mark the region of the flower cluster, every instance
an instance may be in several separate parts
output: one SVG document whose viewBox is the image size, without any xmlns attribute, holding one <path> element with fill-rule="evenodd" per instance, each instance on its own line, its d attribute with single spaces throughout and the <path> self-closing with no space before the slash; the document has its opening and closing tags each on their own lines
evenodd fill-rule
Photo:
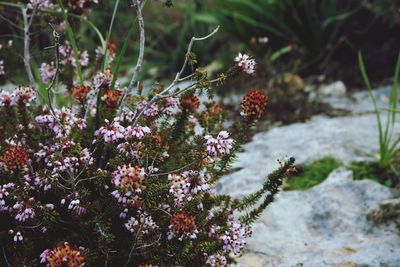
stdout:
<svg viewBox="0 0 400 267">
<path fill-rule="evenodd" d="M 50 267 L 63 266 L 78 267 L 82 267 L 86 264 L 86 259 L 81 250 L 72 246 L 67 243 L 65 243 L 58 246 L 51 250 L 47 248 L 40 256 L 40 263 L 46 263 Z"/>
<path fill-rule="evenodd" d="M 265 93 L 261 91 L 256 89 L 252 89 L 243 99 L 243 100 L 241 104 L 242 111 L 241 109 L 241 114 L 248 122 L 252 122 L 256 120 L 260 119 L 264 112 L 267 104 L 268 102 L 268 97 Z"/>
<path fill-rule="evenodd" d="M 255 70 L 255 66 L 256 64 L 255 60 L 250 57 L 249 55 L 245 54 L 239 53 L 237 57 L 236 57 L 234 61 L 238 63 L 237 64 L 241 71 L 242 71 L 248 74 L 254 74 Z"/>
<path fill-rule="evenodd" d="M 119 119 L 117 118 L 110 122 L 107 120 L 105 120 L 106 125 L 103 126 L 95 132 L 95 136 L 102 136 L 105 142 L 111 143 L 116 142 L 120 139 L 125 137 L 124 136 L 125 128 L 121 125 Z"/>
<path fill-rule="evenodd" d="M 114 41 L 110 39 L 107 46 L 108 56 L 108 62 L 111 63 L 114 61 L 116 53 L 117 46 L 115 42 Z M 99 61 L 104 59 L 102 58 L 106 55 L 105 54 L 103 47 L 99 46 L 98 46 L 95 51 L 96 55 L 96 60 Z"/>
<path fill-rule="evenodd" d="M 153 231 L 159 228 L 151 216 L 144 212 L 139 211 L 138 214 L 138 219 L 134 218 L 136 217 L 131 217 L 124 225 L 127 230 L 133 233 L 134 232 L 138 230 L 140 230 L 142 234 L 148 234 Z"/>
<path fill-rule="evenodd" d="M 144 183 L 147 176 L 144 169 L 137 166 L 125 165 L 119 167 L 113 174 L 112 182 L 117 189 L 112 192 L 112 195 L 116 198 L 118 202 L 123 204 L 129 207 L 136 206 L 140 206 L 140 197 L 142 190 L 146 188 L 145 183 Z"/>
<path fill-rule="evenodd" d="M 29 0 L 29 3 L 31 8 L 39 10 L 48 9 L 52 7 L 51 1 L 49 0 Z"/>
<path fill-rule="evenodd" d="M 252 234 L 250 229 L 246 226 L 235 220 L 233 215 L 230 215 L 228 224 L 229 228 L 220 238 L 224 243 L 223 248 L 225 252 L 229 253 L 233 253 L 237 255 L 240 254 L 240 253 L 246 244 L 246 238 L 250 236 Z"/>
<path fill-rule="evenodd" d="M 94 88 L 97 89 L 102 88 L 106 89 L 110 87 L 113 79 L 113 75 L 109 69 L 106 69 L 104 73 L 100 72 L 95 75 L 92 82 Z"/>
<path fill-rule="evenodd" d="M 170 219 L 170 223 L 169 227 L 168 238 L 170 240 L 176 236 L 179 240 L 183 240 L 185 238 L 189 238 L 194 239 L 196 238 L 199 231 L 197 230 L 196 221 L 196 216 L 192 215 L 188 215 L 186 212 L 185 213 L 184 211 L 173 214 Z"/>
<path fill-rule="evenodd" d="M 214 157 L 218 155 L 224 155 L 229 154 L 233 146 L 233 139 L 229 138 L 229 133 L 226 131 L 221 131 L 217 136 L 217 138 L 212 137 L 212 135 L 206 135 L 204 138 L 206 142 L 205 143 L 208 155 L 212 157 Z"/>
<path fill-rule="evenodd" d="M 74 52 L 71 45 L 67 40 L 65 44 L 60 46 L 59 48 L 59 52 L 61 56 L 61 64 L 65 65 L 70 64 L 74 67 L 76 67 L 76 61 Z M 82 52 L 78 51 L 78 56 L 79 60 L 78 64 L 84 67 L 88 66 L 89 62 L 89 55 L 87 51 L 86 50 Z"/>
<path fill-rule="evenodd" d="M 64 107 L 60 110 L 55 110 L 55 114 L 50 114 L 50 112 L 46 107 L 44 110 L 45 115 L 36 116 L 35 121 L 38 125 L 42 126 L 54 132 L 57 137 L 61 137 L 69 135 L 74 128 L 77 128 L 81 130 L 86 128 L 86 120 L 82 119 L 75 116 L 70 109 Z"/>
<path fill-rule="evenodd" d="M 31 265 L 64 266 L 143 266 L 149 264 L 159 266 L 225 266 L 233 262 L 232 254 L 241 254 L 251 232 L 250 227 L 272 200 L 294 162 L 291 158 L 271 174 L 255 193 L 241 199 L 234 199 L 227 195 L 218 194 L 215 187 L 223 175 L 227 173 L 240 146 L 249 136 L 248 124 L 259 119 L 265 110 L 268 98 L 262 91 L 254 90 L 244 97 L 241 107 L 241 118 L 230 126 L 225 122 L 226 116 L 222 106 L 212 100 L 212 92 L 224 79 L 210 79 L 200 66 L 195 66 L 197 71 L 184 77 L 179 76 L 187 71 L 185 64 L 170 85 L 155 84 L 145 96 L 139 82 L 137 94 L 132 86 L 121 88 L 116 77 L 108 67 L 115 57 L 116 45 L 110 40 L 107 45 L 96 49 L 96 66 L 91 68 L 87 51 L 81 51 L 76 55 L 68 41 L 59 48 L 61 68 L 55 68 L 55 63 L 43 63 L 40 67 L 40 78 L 51 87 L 45 95 L 35 88 L 20 86 L 11 91 L 0 91 L 0 235 L 3 249 L 1 263 L 8 262 L 10 266 Z M 88 12 L 95 0 L 66 0 L 62 3 L 68 11 L 81 14 Z M 253 75 L 256 61 L 245 54 L 240 54 L 235 60 L 242 71 Z M 51 7 L 52 0 L 30 0 L 30 7 L 39 10 Z M 79 74 L 79 83 L 75 75 L 77 65 L 91 69 Z M 229 77 L 238 73 L 236 66 L 218 77 Z M 190 58 L 196 56 L 191 52 L 186 55 Z M 33 17 L 37 10 L 29 10 Z M 197 65 L 193 59 L 189 64 Z"/>
<path fill-rule="evenodd" d="M 183 206 L 185 201 L 191 201 L 196 194 L 200 193 L 204 193 L 210 191 L 210 186 L 205 179 L 203 174 L 200 174 L 196 171 L 186 171 L 179 175 L 175 174 L 171 174 L 167 177 L 170 182 L 170 192 L 174 197 L 175 204 L 179 207 Z"/>
<path fill-rule="evenodd" d="M 23 170 L 27 168 L 27 165 L 29 161 L 29 151 L 27 148 L 20 146 L 11 145 L 6 149 L 4 150 L 2 155 L 0 159 L 1 161 L 1 165 L 4 169 L 16 171 L 17 170 Z"/>
<path fill-rule="evenodd" d="M 51 64 L 43 63 L 41 64 L 40 69 L 39 68 L 41 78 L 43 83 L 47 83 L 51 81 L 53 78 L 56 72 L 56 70 L 52 61 Z"/>
<path fill-rule="evenodd" d="M 4 106 L 8 107 L 18 105 L 24 105 L 29 106 L 31 101 L 35 100 L 36 96 L 36 92 L 33 88 L 21 86 L 16 88 L 13 92 L 1 91 L 0 92 L 0 106 Z"/>
<path fill-rule="evenodd" d="M 71 94 L 76 100 L 82 104 L 86 103 L 87 97 L 89 93 L 92 89 L 90 86 L 78 85 L 74 87 Z"/>
</svg>

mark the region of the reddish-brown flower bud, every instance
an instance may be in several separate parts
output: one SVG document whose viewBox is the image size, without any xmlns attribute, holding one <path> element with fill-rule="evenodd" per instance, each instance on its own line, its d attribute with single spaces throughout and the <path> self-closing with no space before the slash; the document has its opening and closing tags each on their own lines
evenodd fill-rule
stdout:
<svg viewBox="0 0 400 267">
<path fill-rule="evenodd" d="M 86 259 L 82 252 L 78 249 L 71 246 L 67 243 L 58 246 L 49 252 L 48 253 L 47 258 L 48 266 L 53 267 L 63 266 L 72 267 L 80 267 L 85 265 L 86 261 Z"/>
<path fill-rule="evenodd" d="M 111 39 L 108 42 L 108 47 L 110 55 L 113 55 L 111 56 L 115 55 L 116 49 L 117 49 L 117 45 L 115 41 Z"/>
<path fill-rule="evenodd" d="M 248 122 L 252 122 L 256 120 L 260 119 L 264 112 L 267 104 L 268 102 L 268 96 L 262 91 L 256 89 L 252 89 L 247 95 L 245 95 L 241 104 L 241 114 L 245 119 Z"/>
<path fill-rule="evenodd" d="M 29 150 L 21 146 L 17 146 L 11 145 L 4 151 L 1 160 L 4 165 L 5 168 L 7 169 L 14 170 L 27 168 L 26 167 L 29 160 Z"/>
<path fill-rule="evenodd" d="M 102 98 L 102 100 L 106 102 L 107 106 L 113 108 L 117 107 L 122 93 L 121 91 L 116 89 L 114 90 L 110 88 L 106 88 L 108 89 L 105 89 L 104 94 Z"/>
<path fill-rule="evenodd" d="M 73 88 L 72 93 L 71 93 L 74 98 L 81 103 L 83 103 L 86 101 L 88 93 L 91 91 L 91 87 L 82 85 L 78 85 Z"/>
<path fill-rule="evenodd" d="M 215 114 L 219 114 L 220 113 L 224 110 L 223 106 L 219 104 L 216 104 L 212 106 L 210 110 L 211 112 L 211 113 Z"/>
<path fill-rule="evenodd" d="M 182 110 L 192 113 L 196 111 L 199 108 L 200 104 L 199 100 L 196 96 L 192 95 L 190 95 L 185 97 L 180 100 L 180 106 Z"/>
<path fill-rule="evenodd" d="M 170 224 L 172 227 L 173 232 L 183 234 L 188 234 L 193 233 L 197 231 L 196 222 L 196 217 L 192 215 L 188 215 L 186 212 L 182 211 L 183 212 L 174 213 L 170 219 Z"/>
</svg>

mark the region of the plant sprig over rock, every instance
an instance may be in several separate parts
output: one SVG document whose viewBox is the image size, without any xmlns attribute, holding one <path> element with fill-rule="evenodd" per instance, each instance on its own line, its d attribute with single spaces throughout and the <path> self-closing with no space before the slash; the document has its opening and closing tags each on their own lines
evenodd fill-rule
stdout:
<svg viewBox="0 0 400 267">
<path fill-rule="evenodd" d="M 268 98 L 261 90 L 253 90 L 244 99 L 242 106 L 243 118 L 228 129 L 223 129 L 224 115 L 223 108 L 212 100 L 212 91 L 226 79 L 243 71 L 250 75 L 254 72 L 255 60 L 246 55 L 239 55 L 245 62 L 240 61 L 225 73 L 212 80 L 199 67 L 190 75 L 186 65 L 194 65 L 192 47 L 196 41 L 206 40 L 216 33 L 217 29 L 209 35 L 191 40 L 182 68 L 168 86 L 156 86 L 146 95 L 142 95 L 137 77 L 144 56 L 139 56 L 129 88 L 121 88 L 110 68 L 82 74 L 86 75 L 84 84 L 75 82 L 78 76 L 72 67 L 69 71 L 66 84 L 70 95 L 68 107 L 59 105 L 54 101 L 41 103 L 37 88 L 19 87 L 13 91 L 1 91 L 0 96 L 0 222 L 0 266 L 36 266 L 40 264 L 51 266 L 132 266 L 147 265 L 170 266 L 223 266 L 233 262 L 232 256 L 241 253 L 251 232 L 250 226 L 277 194 L 283 178 L 289 174 L 295 162 L 292 158 L 282 163 L 279 169 L 267 177 L 260 190 L 242 199 L 233 199 L 229 196 L 217 194 L 213 188 L 228 168 L 241 143 L 249 133 L 248 128 L 264 114 Z M 133 0 L 133 7 L 137 13 L 141 35 L 144 39 L 144 25 L 141 13 L 143 3 Z M 59 72 L 63 83 L 67 71 L 60 69 L 41 76 L 55 81 Z M 59 87 L 60 83 L 54 83 L 48 92 Z M 71 55 L 71 68 L 76 61 Z"/>
</svg>

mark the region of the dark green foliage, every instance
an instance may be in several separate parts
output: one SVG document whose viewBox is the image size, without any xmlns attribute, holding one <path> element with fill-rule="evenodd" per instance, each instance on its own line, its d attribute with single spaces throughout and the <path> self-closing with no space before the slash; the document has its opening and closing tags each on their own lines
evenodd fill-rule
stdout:
<svg viewBox="0 0 400 267">
<path fill-rule="evenodd" d="M 298 169 L 297 173 L 290 177 L 284 187 L 285 190 L 306 190 L 310 188 L 323 182 L 328 176 L 332 171 L 339 167 L 342 163 L 334 158 L 329 156 L 313 162 L 309 164 L 301 164 L 295 167 Z"/>
<path fill-rule="evenodd" d="M 262 203 L 257 207 L 251 210 L 245 215 L 241 217 L 241 221 L 246 224 L 252 224 L 261 214 L 265 210 L 268 205 L 272 203 L 275 197 L 279 192 L 281 186 L 282 186 L 284 178 L 288 177 L 290 173 L 294 166 L 295 160 L 294 158 L 290 158 L 288 161 L 284 162 L 280 168 L 269 175 L 268 175 L 267 180 L 263 185 L 262 189 L 259 190 L 254 193 L 250 194 L 240 201 L 234 206 L 239 210 L 247 210 L 251 207 L 255 205 L 260 198 L 265 194 L 266 195 Z"/>
<path fill-rule="evenodd" d="M 373 180 L 382 184 L 388 187 L 395 187 L 399 185 L 400 176 L 398 170 L 399 165 L 395 163 L 388 167 L 381 167 L 378 162 L 371 161 L 369 162 L 351 162 L 348 166 L 349 169 L 353 171 L 353 175 L 355 180 L 368 179 Z"/>
</svg>

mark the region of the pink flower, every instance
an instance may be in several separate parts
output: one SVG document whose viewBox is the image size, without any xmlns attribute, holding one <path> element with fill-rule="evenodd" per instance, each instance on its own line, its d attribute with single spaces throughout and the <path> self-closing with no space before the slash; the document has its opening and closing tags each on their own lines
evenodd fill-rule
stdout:
<svg viewBox="0 0 400 267">
<path fill-rule="evenodd" d="M 234 61 L 237 62 L 238 65 L 241 70 L 242 71 L 247 73 L 248 74 L 253 74 L 255 71 L 255 67 L 256 63 L 254 59 L 253 59 L 248 55 L 239 53 L 237 57 L 235 57 Z"/>
<path fill-rule="evenodd" d="M 51 255 L 51 250 L 49 249 L 47 249 L 43 251 L 40 256 L 40 263 L 45 263 L 47 262 L 50 255 Z"/>
<path fill-rule="evenodd" d="M 7 106 L 5 107 L 14 106 L 16 104 L 14 95 L 9 92 L 4 91 L 0 91 L 0 106 Z"/>
<path fill-rule="evenodd" d="M 28 208 L 24 202 L 17 202 L 13 207 L 14 210 L 17 210 L 17 214 L 15 217 L 16 220 L 20 222 L 24 222 L 29 219 L 31 219 L 35 217 L 35 212 L 32 208 Z"/>
<path fill-rule="evenodd" d="M 68 208 L 69 210 L 77 214 L 77 215 L 81 215 L 85 213 L 86 213 L 86 209 L 83 206 L 82 207 L 79 199 L 74 199 L 69 203 Z"/>
<path fill-rule="evenodd" d="M 186 171 L 179 175 L 175 174 L 171 174 L 167 177 L 170 183 L 170 189 L 169 191 L 174 197 L 175 204 L 179 207 L 182 207 L 184 201 L 191 201 L 194 196 L 202 192 L 206 192 L 210 190 L 210 186 L 205 179 L 203 174 L 200 174 L 196 171 Z"/>
<path fill-rule="evenodd" d="M 154 103 L 148 105 L 146 101 L 144 101 L 138 105 L 139 110 L 141 110 L 146 109 L 143 111 L 143 115 L 147 117 L 153 117 L 158 115 L 159 111 L 158 106 Z"/>
<path fill-rule="evenodd" d="M 54 115 L 49 114 L 41 115 L 35 117 L 35 121 L 38 125 L 47 127 L 52 130 L 57 137 L 68 136 L 71 132 L 74 127 L 76 127 L 81 130 L 86 129 L 86 120 L 76 117 L 69 108 L 62 107 L 61 110 L 54 109 L 55 113 Z M 43 111 L 48 112 L 48 110 L 46 109 Z"/>
<path fill-rule="evenodd" d="M 164 115 L 165 114 L 169 116 L 176 114 L 178 111 L 178 100 L 172 97 L 167 97 L 165 100 L 165 104 L 161 111 Z"/>
<path fill-rule="evenodd" d="M 50 0 L 29 0 L 30 3 L 29 3 L 32 8 L 35 9 L 41 10 L 44 9 L 48 9 L 51 5 Z"/>
<path fill-rule="evenodd" d="M 113 79 L 113 75 L 109 69 L 106 69 L 104 73 L 100 72 L 95 75 L 92 82 L 93 86 L 95 89 L 104 88 L 109 88 L 111 84 Z"/>
<path fill-rule="evenodd" d="M 152 217 L 148 214 L 139 210 L 138 213 L 138 219 L 131 217 L 128 221 L 128 222 L 124 224 L 125 228 L 132 233 L 137 230 L 140 229 L 141 233 L 143 234 L 147 234 L 154 230 L 158 228 L 157 224 L 154 222 Z"/>
<path fill-rule="evenodd" d="M 124 134 L 126 138 L 133 137 L 131 138 L 141 139 L 146 135 L 151 134 L 151 131 L 149 127 L 145 126 L 128 126 Z"/>
<path fill-rule="evenodd" d="M 207 257 L 207 255 L 205 255 L 207 258 L 206 262 L 206 266 L 215 267 L 220 267 L 227 266 L 227 260 L 225 256 L 218 254 L 214 255 L 212 255 Z"/>
<path fill-rule="evenodd" d="M 40 71 L 40 75 L 43 82 L 43 83 L 47 83 L 52 80 L 56 72 L 56 70 L 54 67 L 54 63 L 52 62 L 51 64 L 43 63 L 41 64 Z"/>
<path fill-rule="evenodd" d="M 116 142 L 120 139 L 124 138 L 124 135 L 125 129 L 120 123 L 118 118 L 114 118 L 113 122 L 111 124 L 107 119 L 106 121 L 105 119 L 106 125 L 101 127 L 100 129 L 96 130 L 95 135 L 96 136 L 102 135 L 105 142 L 112 143 Z"/>
<path fill-rule="evenodd" d="M 64 45 L 60 46 L 59 51 L 62 59 L 61 60 L 61 64 L 65 65 L 69 63 L 74 67 L 76 67 L 76 62 L 74 52 L 69 42 L 67 40 Z M 78 51 L 79 64 L 84 67 L 88 66 L 89 62 L 89 56 L 87 51 Z"/>
<path fill-rule="evenodd" d="M 209 156 L 214 157 L 218 155 L 224 155 L 229 154 L 233 146 L 233 139 L 228 138 L 230 134 L 226 131 L 222 131 L 218 134 L 217 138 L 213 138 L 211 135 L 207 135 L 203 138 L 206 140 L 206 149 Z"/>
<path fill-rule="evenodd" d="M 28 105 L 32 101 L 36 98 L 36 93 L 34 89 L 30 87 L 18 86 L 20 87 L 17 87 L 15 92 L 14 95 L 14 102 L 16 103 Z"/>
<path fill-rule="evenodd" d="M 241 250 L 243 249 L 247 242 L 244 240 L 252 234 L 249 228 L 246 226 L 240 223 L 239 221 L 235 220 L 233 215 L 230 215 L 228 219 L 228 225 L 230 228 L 229 230 L 225 231 L 225 233 L 221 236 L 218 238 L 224 242 L 223 248 L 226 253 L 233 253 L 236 255 L 240 254 Z"/>
</svg>

